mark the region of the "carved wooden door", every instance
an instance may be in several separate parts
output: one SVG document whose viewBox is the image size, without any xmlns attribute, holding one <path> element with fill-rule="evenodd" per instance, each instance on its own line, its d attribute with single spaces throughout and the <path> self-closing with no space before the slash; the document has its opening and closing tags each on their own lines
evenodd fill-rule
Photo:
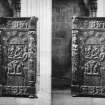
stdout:
<svg viewBox="0 0 105 105">
<path fill-rule="evenodd" d="M 82 18 L 76 17 L 78 18 L 73 18 L 73 22 L 72 39 L 72 94 L 76 95 L 77 94 L 97 96 L 105 96 L 105 18 Z"/>
<path fill-rule="evenodd" d="M 37 48 L 36 25 L 37 19 L 34 17 L 30 18 L 0 18 L 0 45 L 1 49 L 0 56 L 0 90 L 1 96 L 33 96 L 33 97 L 35 96 L 35 92 L 36 74 L 36 60 Z"/>
</svg>

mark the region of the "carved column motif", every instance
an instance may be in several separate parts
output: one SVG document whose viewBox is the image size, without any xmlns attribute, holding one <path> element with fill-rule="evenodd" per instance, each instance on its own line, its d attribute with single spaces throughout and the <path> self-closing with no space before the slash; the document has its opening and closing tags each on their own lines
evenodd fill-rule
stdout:
<svg viewBox="0 0 105 105">
<path fill-rule="evenodd" d="M 34 96 L 33 91 L 35 91 L 34 86 L 35 88 L 35 82 L 36 74 L 35 70 L 36 72 L 36 52 L 37 50 L 35 36 L 35 31 L 29 31 L 28 36 L 28 41 L 29 45 L 28 46 L 28 62 L 29 60 L 28 64 L 29 62 L 28 76 L 28 83 L 30 84 L 28 84 L 31 88 L 30 92 L 31 90 L 30 94 L 31 92 Z"/>
<path fill-rule="evenodd" d="M 2 59 L 3 55 L 2 51 L 3 52 L 2 44 L 1 31 L 0 32 L 0 96 L 1 94 L 1 87 L 3 79 L 2 76 L 2 74 L 3 70 L 2 72 L 3 66 L 2 68 L 3 63 Z"/>
<path fill-rule="evenodd" d="M 78 37 L 78 30 L 72 30 L 72 80 L 73 84 L 77 84 L 79 81 L 78 82 L 78 77 L 79 63 L 79 48 L 78 44 L 79 46 L 78 42 L 79 44 Z"/>
</svg>

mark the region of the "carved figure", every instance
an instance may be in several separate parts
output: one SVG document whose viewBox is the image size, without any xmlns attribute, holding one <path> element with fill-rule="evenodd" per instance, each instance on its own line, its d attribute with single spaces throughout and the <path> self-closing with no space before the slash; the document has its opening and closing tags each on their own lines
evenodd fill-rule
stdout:
<svg viewBox="0 0 105 105">
<path fill-rule="evenodd" d="M 13 60 L 8 63 L 8 73 L 12 74 L 11 73 L 13 74 L 18 73 L 23 74 L 23 70 L 24 64 L 25 61 L 29 59 L 27 59 L 28 57 L 27 46 L 23 45 L 10 45 L 9 50 L 8 48 L 8 53 L 9 57 L 7 58 L 13 58 Z"/>
<path fill-rule="evenodd" d="M 99 58 L 99 48 L 97 46 L 93 46 L 91 53 L 91 58 L 95 58 L 93 59 Z"/>
<path fill-rule="evenodd" d="M 85 65 L 85 74 L 99 74 L 100 67 L 100 63 L 96 61 L 92 60 L 88 61 Z"/>
<path fill-rule="evenodd" d="M 91 57 L 91 53 L 92 47 L 91 46 L 87 46 L 85 49 L 85 58 L 90 58 Z"/>
<path fill-rule="evenodd" d="M 100 50 L 99 52 L 99 47 L 98 46 L 88 45 L 85 49 L 85 58 L 92 59 L 98 59 L 99 58 Z"/>
<path fill-rule="evenodd" d="M 23 65 L 24 67 L 23 62 L 17 61 L 19 60 L 13 60 L 15 61 L 10 61 L 12 62 L 8 63 L 8 74 L 14 74 L 18 73 L 19 74 L 23 74 Z"/>
</svg>

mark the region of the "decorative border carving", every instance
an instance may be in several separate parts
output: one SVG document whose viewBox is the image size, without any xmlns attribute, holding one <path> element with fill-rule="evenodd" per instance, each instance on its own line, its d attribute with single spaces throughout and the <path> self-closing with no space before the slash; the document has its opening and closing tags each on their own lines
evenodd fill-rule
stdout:
<svg viewBox="0 0 105 105">
<path fill-rule="evenodd" d="M 14 18 L 6 17 L 8 18 L 0 17 L 0 29 L 31 29 L 36 30 L 36 24 L 38 19 L 37 18 L 33 16 L 34 17 L 29 18 L 31 17 L 27 18 L 29 17 L 19 18 Z"/>
<path fill-rule="evenodd" d="M 76 84 L 76 86 L 79 82 L 79 62 L 80 64 L 79 58 L 80 60 L 79 56 L 80 58 L 79 51 L 79 45 L 78 34 L 78 30 L 72 30 L 72 85 Z"/>
<path fill-rule="evenodd" d="M 100 96 L 105 96 L 105 86 L 81 86 L 80 90 L 80 94 L 89 95 L 94 95 L 92 96 L 96 95 L 98 96 L 102 95 Z"/>
<path fill-rule="evenodd" d="M 72 20 L 73 24 L 73 30 L 74 28 L 77 29 L 105 29 L 105 20 L 102 16 L 102 18 L 94 17 L 86 17 L 88 18 L 84 17 L 73 17 L 73 22 Z"/>
</svg>

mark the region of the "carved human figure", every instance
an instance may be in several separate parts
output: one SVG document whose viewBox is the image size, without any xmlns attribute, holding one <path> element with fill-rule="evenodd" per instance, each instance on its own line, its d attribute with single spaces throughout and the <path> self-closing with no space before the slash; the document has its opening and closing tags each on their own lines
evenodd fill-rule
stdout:
<svg viewBox="0 0 105 105">
<path fill-rule="evenodd" d="M 88 61 L 85 65 L 85 73 L 88 74 L 99 74 L 100 67 L 100 63 L 96 61 L 92 60 Z"/>
<path fill-rule="evenodd" d="M 24 64 L 23 66 L 23 62 L 18 62 L 15 69 L 16 69 L 16 75 L 17 73 L 23 75 L 24 75 L 23 68 Z"/>
<path fill-rule="evenodd" d="M 94 74 L 99 74 L 100 68 L 100 63 L 98 62 L 94 62 L 93 73 Z"/>
<path fill-rule="evenodd" d="M 9 63 L 8 64 L 8 74 L 23 74 L 23 62 L 21 62 L 17 60 L 14 60 Z"/>
<path fill-rule="evenodd" d="M 92 48 L 90 44 L 89 46 L 86 46 L 85 49 L 85 58 L 90 58 L 91 56 L 91 52 Z"/>
<path fill-rule="evenodd" d="M 8 46 L 8 57 L 11 58 L 13 57 L 14 52 L 15 48 L 14 50 L 14 45 L 10 45 L 12 46 Z"/>
<path fill-rule="evenodd" d="M 93 46 L 91 54 L 91 56 L 94 60 L 95 59 L 99 58 L 99 50 L 98 46 Z"/>
<path fill-rule="evenodd" d="M 21 58 L 23 54 L 23 46 L 19 45 L 15 45 L 15 46 L 14 58 Z"/>
<path fill-rule="evenodd" d="M 16 64 L 17 66 L 18 61 L 14 60 L 8 63 L 8 74 L 15 74 L 16 68 Z"/>
<path fill-rule="evenodd" d="M 102 46 L 100 49 L 100 51 L 99 60 L 102 61 L 105 59 L 105 46 Z"/>
</svg>

